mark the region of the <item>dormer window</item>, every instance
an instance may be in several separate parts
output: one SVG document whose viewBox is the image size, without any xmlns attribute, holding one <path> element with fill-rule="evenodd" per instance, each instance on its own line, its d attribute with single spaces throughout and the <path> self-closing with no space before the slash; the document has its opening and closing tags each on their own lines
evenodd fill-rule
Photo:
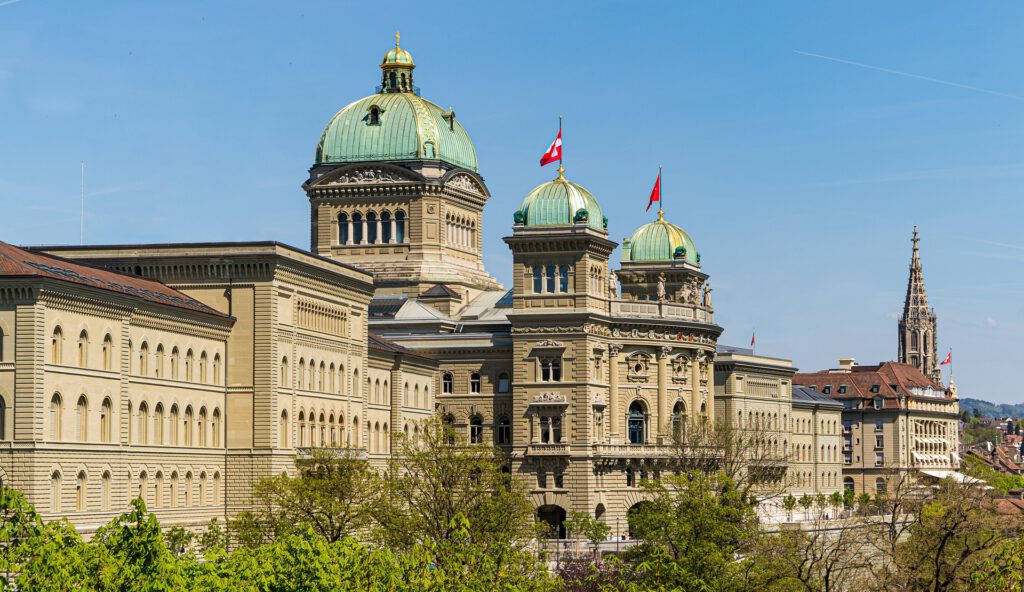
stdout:
<svg viewBox="0 0 1024 592">
<path fill-rule="evenodd" d="M 825 385 L 822 389 L 822 393 L 827 395 L 831 393 L 832 389 L 832 385 Z"/>
<path fill-rule="evenodd" d="M 879 397 L 873 400 L 873 405 L 875 410 L 881 410 L 883 407 L 883 399 Z"/>
<path fill-rule="evenodd" d="M 871 393 L 875 393 L 876 394 L 880 392 L 880 385 L 871 385 L 870 391 Z"/>
<path fill-rule="evenodd" d="M 381 110 L 376 104 L 370 107 L 369 113 L 368 124 L 371 125 L 380 125 L 380 118 Z"/>
<path fill-rule="evenodd" d="M 841 394 L 846 394 L 847 392 L 847 385 L 840 385 L 838 389 L 838 393 Z"/>
</svg>

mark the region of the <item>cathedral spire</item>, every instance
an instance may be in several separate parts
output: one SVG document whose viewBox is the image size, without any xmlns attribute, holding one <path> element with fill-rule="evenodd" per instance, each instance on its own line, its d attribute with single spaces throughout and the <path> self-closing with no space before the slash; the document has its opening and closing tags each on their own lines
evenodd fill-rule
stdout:
<svg viewBox="0 0 1024 592">
<path fill-rule="evenodd" d="M 920 257 L 918 231 L 915 224 L 912 237 L 912 256 L 909 269 L 909 275 L 904 309 L 899 321 L 899 361 L 916 367 L 929 378 L 936 382 L 940 381 L 941 377 L 936 358 L 937 346 L 937 320 L 934 310 L 929 307 L 923 276 L 923 268 Z"/>
</svg>

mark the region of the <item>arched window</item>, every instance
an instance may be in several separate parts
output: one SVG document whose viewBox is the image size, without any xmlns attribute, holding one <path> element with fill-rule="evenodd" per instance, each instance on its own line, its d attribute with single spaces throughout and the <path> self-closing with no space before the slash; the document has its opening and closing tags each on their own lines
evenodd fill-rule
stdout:
<svg viewBox="0 0 1024 592">
<path fill-rule="evenodd" d="M 395 212 L 395 243 L 406 243 L 406 226 L 405 213 L 400 210 Z"/>
<path fill-rule="evenodd" d="M 198 417 L 197 431 L 198 435 L 198 447 L 206 447 L 207 443 L 207 421 L 208 417 L 206 407 L 201 407 Z"/>
<path fill-rule="evenodd" d="M 510 420 L 506 417 L 504 417 L 499 420 L 496 433 L 496 443 L 500 445 L 506 445 L 511 444 L 511 427 Z"/>
<path fill-rule="evenodd" d="M 170 358 L 170 369 L 169 378 L 172 380 L 178 380 L 180 377 L 180 370 L 179 366 L 180 354 L 177 347 L 173 347 Z"/>
<path fill-rule="evenodd" d="M 367 233 L 366 234 L 368 244 L 376 244 L 378 241 L 378 225 L 376 212 L 368 212 L 366 216 Z"/>
<path fill-rule="evenodd" d="M 198 484 L 198 488 L 197 505 L 205 505 L 207 502 L 207 491 L 206 487 L 207 475 L 205 472 L 201 472 L 199 478 Z"/>
<path fill-rule="evenodd" d="M 100 438 L 102 443 L 108 443 L 112 441 L 112 404 L 110 398 L 105 398 L 101 404 L 100 417 Z"/>
<path fill-rule="evenodd" d="M 51 398 L 50 407 L 50 439 L 57 441 L 62 440 L 62 420 L 63 410 L 62 399 L 59 393 L 55 393 Z"/>
<path fill-rule="evenodd" d="M 53 332 L 51 340 L 51 364 L 62 364 L 63 342 L 63 333 L 61 327 L 57 326 Z"/>
<path fill-rule="evenodd" d="M 147 502 L 147 486 L 148 476 L 146 471 L 142 471 L 139 476 L 139 481 L 138 485 L 137 498 Z"/>
<path fill-rule="evenodd" d="M 213 480 L 213 495 L 215 500 L 220 500 L 220 493 L 221 485 L 220 483 L 221 479 L 219 471 L 214 473 Z"/>
<path fill-rule="evenodd" d="M 876 491 L 876 495 L 880 496 L 884 496 L 887 492 L 887 482 L 885 478 L 880 477 L 876 479 L 875 487 Z"/>
<path fill-rule="evenodd" d="M 375 105 L 371 107 L 369 113 L 369 119 L 368 121 L 369 125 L 380 125 L 380 108 Z"/>
<path fill-rule="evenodd" d="M 155 476 L 154 485 L 154 507 L 158 508 L 162 507 L 164 500 L 164 493 L 163 482 L 164 480 L 162 471 L 158 471 Z"/>
<path fill-rule="evenodd" d="M 339 238 L 339 244 L 343 245 L 348 244 L 349 238 L 349 223 L 347 213 L 341 213 L 338 218 Z"/>
<path fill-rule="evenodd" d="M 510 378 L 509 374 L 505 372 L 501 372 L 498 376 L 497 387 L 497 393 L 506 393 L 510 392 Z"/>
<path fill-rule="evenodd" d="M 213 379 L 212 381 L 214 385 L 219 385 L 221 382 L 221 358 L 218 352 L 214 357 L 213 362 L 213 366 L 212 370 L 213 374 Z"/>
<path fill-rule="evenodd" d="M 207 354 L 205 351 L 200 354 L 199 369 L 199 382 L 204 384 L 208 382 L 207 369 L 208 359 Z"/>
<path fill-rule="evenodd" d="M 672 433 L 676 442 L 681 442 L 684 438 L 686 426 L 686 415 L 685 406 L 682 401 L 678 401 L 673 407 L 672 418 Z"/>
<path fill-rule="evenodd" d="M 289 448 L 289 432 L 288 415 L 286 409 L 281 412 L 279 423 L 279 433 L 280 447 L 285 448 Z"/>
<path fill-rule="evenodd" d="M 470 392 L 474 394 L 479 394 L 481 391 L 481 378 L 479 373 L 475 372 L 471 374 L 470 381 Z"/>
<path fill-rule="evenodd" d="M 392 223 L 391 214 L 386 211 L 381 213 L 381 242 L 385 244 L 391 243 L 393 238 L 392 231 Z"/>
<path fill-rule="evenodd" d="M 6 400 L 2 397 L 0 397 L 0 440 L 7 440 L 7 431 L 6 427 L 7 421 L 7 405 Z"/>
<path fill-rule="evenodd" d="M 187 472 L 185 477 L 184 498 L 185 503 L 185 507 L 191 507 L 193 503 L 192 495 L 193 491 L 193 475 L 191 472 Z"/>
<path fill-rule="evenodd" d="M 154 413 L 154 444 L 161 445 L 165 444 L 164 433 L 165 426 L 164 425 L 164 408 L 162 403 L 158 403 L 155 408 Z"/>
<path fill-rule="evenodd" d="M 55 471 L 51 474 L 50 483 L 50 491 L 51 507 L 54 512 L 61 512 L 61 475 L 59 471 Z"/>
<path fill-rule="evenodd" d="M 483 431 L 482 418 L 478 415 L 474 415 L 470 420 L 470 442 L 474 444 L 479 444 L 483 442 Z"/>
<path fill-rule="evenodd" d="M 162 344 L 158 344 L 155 354 L 154 371 L 154 376 L 158 378 L 162 377 L 164 374 L 164 357 L 165 351 Z"/>
<path fill-rule="evenodd" d="M 6 355 L 7 349 L 5 339 L 5 334 L 4 330 L 2 326 L 0 326 L 0 362 L 4 361 Z"/>
<path fill-rule="evenodd" d="M 143 342 L 140 347 L 139 354 L 138 375 L 143 376 L 147 376 L 149 372 L 149 347 L 147 342 Z"/>
<path fill-rule="evenodd" d="M 211 429 L 211 443 L 212 447 L 217 448 L 221 447 L 221 413 L 219 408 L 215 408 L 212 414 Z"/>
<path fill-rule="evenodd" d="M 185 410 L 183 423 L 184 441 L 184 446 L 193 446 L 194 444 L 193 432 L 194 426 L 194 415 L 192 407 L 188 405 Z"/>
<path fill-rule="evenodd" d="M 843 480 L 843 484 L 844 490 L 854 491 L 855 487 L 854 483 L 854 479 L 851 477 L 845 477 Z"/>
<path fill-rule="evenodd" d="M 76 408 L 76 437 L 77 441 L 84 442 L 88 440 L 88 402 L 86 396 L 82 395 L 78 400 Z"/>
<path fill-rule="evenodd" d="M 76 511 L 82 511 L 86 510 L 87 476 L 84 471 L 80 471 L 77 476 L 75 491 L 75 499 Z"/>
<path fill-rule="evenodd" d="M 170 477 L 169 498 L 170 496 L 169 505 L 172 509 L 178 506 L 178 496 L 179 492 L 178 487 L 178 475 L 177 471 L 173 471 Z"/>
<path fill-rule="evenodd" d="M 290 378 L 289 373 L 289 369 L 288 358 L 284 357 L 281 362 L 279 370 L 279 387 L 288 387 Z"/>
<path fill-rule="evenodd" d="M 305 428 L 305 416 L 304 411 L 300 411 L 297 418 L 298 444 L 299 447 L 306 447 Z"/>
<path fill-rule="evenodd" d="M 148 412 L 148 406 L 146 402 L 143 402 L 139 405 L 138 418 L 137 439 L 138 443 L 144 445 L 149 443 L 148 436 L 149 419 Z"/>
<path fill-rule="evenodd" d="M 169 418 L 170 420 L 169 426 L 170 430 L 170 444 L 176 446 L 179 444 L 179 409 L 176 404 L 171 406 Z"/>
<path fill-rule="evenodd" d="M 317 390 L 320 392 L 326 392 L 326 387 L 324 378 L 326 374 L 326 365 L 322 360 L 319 365 L 319 371 L 317 377 Z"/>
<path fill-rule="evenodd" d="M 630 406 L 628 411 L 627 424 L 628 437 L 630 444 L 637 445 L 645 443 L 645 418 L 642 405 L 638 401 L 634 401 Z"/>
<path fill-rule="evenodd" d="M 442 383 L 442 390 L 444 394 L 452 394 L 454 391 L 454 377 L 452 373 L 448 372 L 443 374 Z"/>
<path fill-rule="evenodd" d="M 108 371 L 112 370 L 113 364 L 113 341 L 111 335 L 107 334 L 104 338 L 102 347 L 103 369 Z"/>
<path fill-rule="evenodd" d="M 352 446 L 356 448 L 360 447 L 360 436 L 359 429 L 360 425 L 358 416 L 353 418 L 352 437 Z"/>
<path fill-rule="evenodd" d="M 352 229 L 353 231 L 352 244 L 362 244 L 363 240 L 364 232 L 363 220 L 362 215 L 358 212 L 352 214 Z"/>
<path fill-rule="evenodd" d="M 111 474 L 109 471 L 105 471 L 102 475 L 101 479 L 102 489 L 101 495 L 102 499 L 102 509 L 108 512 L 111 508 L 111 498 L 112 494 L 111 479 Z"/>
<path fill-rule="evenodd" d="M 550 265 L 545 268 L 546 287 L 545 288 L 547 293 L 555 293 L 556 289 L 556 266 Z"/>
<path fill-rule="evenodd" d="M 194 356 L 193 352 L 190 348 L 186 353 L 185 360 L 185 380 L 190 382 L 193 381 L 194 365 Z"/>
</svg>

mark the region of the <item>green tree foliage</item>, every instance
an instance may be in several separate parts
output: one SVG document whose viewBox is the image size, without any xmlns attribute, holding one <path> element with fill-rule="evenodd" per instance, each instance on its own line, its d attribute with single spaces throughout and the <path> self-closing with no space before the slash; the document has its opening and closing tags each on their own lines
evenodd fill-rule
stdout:
<svg viewBox="0 0 1024 592">
<path fill-rule="evenodd" d="M 972 424 L 963 429 L 963 443 L 969 446 L 988 442 L 995 446 L 1002 442 L 1003 438 L 1002 432 L 996 428 L 985 426 L 978 424 Z"/>
<path fill-rule="evenodd" d="M 1024 489 L 1024 476 L 1003 473 L 995 470 L 986 465 L 983 460 L 972 454 L 967 454 L 963 460 L 961 470 L 968 475 L 984 480 L 990 486 L 999 494 L 1006 494 L 1012 489 Z"/>
<path fill-rule="evenodd" d="M 606 540 L 611 530 L 610 526 L 586 513 L 573 511 L 569 513 L 564 523 L 564 525 L 570 538 L 581 538 L 594 544 L 598 544 Z"/>
</svg>

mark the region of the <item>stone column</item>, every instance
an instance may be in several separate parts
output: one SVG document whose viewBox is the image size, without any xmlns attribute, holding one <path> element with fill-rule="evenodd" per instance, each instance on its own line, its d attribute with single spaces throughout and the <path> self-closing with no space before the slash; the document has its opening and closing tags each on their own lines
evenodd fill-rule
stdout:
<svg viewBox="0 0 1024 592">
<path fill-rule="evenodd" d="M 692 364 L 691 365 L 691 400 L 689 414 L 690 417 L 696 419 L 700 417 L 700 404 L 701 400 L 700 385 L 699 351 L 695 349 L 691 353 Z"/>
<path fill-rule="evenodd" d="M 657 362 L 658 366 L 657 371 L 658 388 L 657 393 L 657 433 L 659 437 L 667 436 L 670 430 L 668 426 L 667 418 L 668 414 L 668 395 L 667 391 L 668 381 L 668 362 L 671 348 L 667 346 L 659 348 Z"/>
<path fill-rule="evenodd" d="M 394 244 L 396 241 L 396 220 L 393 218 L 389 220 L 390 229 L 389 244 Z"/>
<path fill-rule="evenodd" d="M 375 240 L 374 244 L 380 244 L 382 241 L 382 227 L 381 220 L 378 218 L 375 222 L 376 229 L 376 233 Z"/>
<path fill-rule="evenodd" d="M 621 350 L 621 346 L 613 343 L 609 348 L 609 402 L 610 424 L 611 431 L 610 436 L 610 440 L 612 444 L 617 444 L 621 443 L 622 432 L 621 428 L 623 418 L 621 414 L 619 396 L 619 380 L 618 355 Z"/>
</svg>

